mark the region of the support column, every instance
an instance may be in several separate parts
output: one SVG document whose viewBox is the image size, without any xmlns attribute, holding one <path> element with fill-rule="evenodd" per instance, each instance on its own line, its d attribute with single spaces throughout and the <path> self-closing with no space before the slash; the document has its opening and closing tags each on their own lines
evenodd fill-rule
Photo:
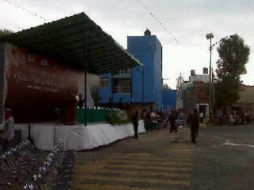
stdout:
<svg viewBox="0 0 254 190">
<path fill-rule="evenodd" d="M 84 62 L 83 60 L 84 64 L 83 62 L 84 70 L 84 92 L 85 90 L 84 94 L 85 92 L 84 99 L 84 104 L 85 108 L 84 113 L 84 124 L 86 127 L 87 123 L 87 68 L 88 54 L 87 39 L 87 32 L 85 35 L 84 50 L 84 60 L 83 58 Z"/>
</svg>

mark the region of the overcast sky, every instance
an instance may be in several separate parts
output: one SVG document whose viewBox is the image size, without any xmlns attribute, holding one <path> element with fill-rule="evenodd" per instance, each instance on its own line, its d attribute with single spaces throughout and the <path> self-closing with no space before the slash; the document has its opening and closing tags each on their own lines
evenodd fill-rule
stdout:
<svg viewBox="0 0 254 190">
<path fill-rule="evenodd" d="M 206 33 L 214 32 L 214 43 L 225 36 L 237 33 L 244 39 L 246 44 L 251 48 L 251 52 L 248 64 L 246 65 L 248 73 L 242 77 L 245 84 L 254 85 L 254 60 L 252 50 L 254 50 L 254 0 L 155 0 L 141 0 L 149 10 L 158 20 L 154 19 L 145 8 L 141 5 L 140 0 L 78 0 L 66 1 L 60 0 L 56 1 L 48 0 L 0 0 L 0 29 L 6 28 L 15 31 L 17 31 L 42 24 L 46 22 L 33 14 L 34 13 L 44 18 L 49 22 L 55 20 L 78 13 L 84 12 L 125 48 L 127 47 L 127 36 L 138 35 L 142 35 L 146 28 L 149 28 L 153 34 L 157 36 L 163 47 L 163 76 L 171 88 L 175 88 L 176 79 L 181 72 L 185 80 L 187 80 L 191 69 L 196 70 L 196 73 L 202 73 L 202 68 L 209 66 L 209 42 L 205 37 Z M 216 47 L 213 51 L 213 66 L 215 69 L 218 56 Z M 160 21 L 164 26 L 159 25 Z M 174 40 L 175 37 L 179 43 Z"/>
</svg>

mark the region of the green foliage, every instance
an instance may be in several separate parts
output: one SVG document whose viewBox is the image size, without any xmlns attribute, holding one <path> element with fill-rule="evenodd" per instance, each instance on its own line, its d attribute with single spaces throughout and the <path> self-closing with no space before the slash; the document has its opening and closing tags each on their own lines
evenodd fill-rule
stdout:
<svg viewBox="0 0 254 190">
<path fill-rule="evenodd" d="M 217 109 L 218 108 L 226 108 L 230 106 L 238 100 L 239 96 L 238 91 L 239 93 L 240 82 L 235 80 L 233 80 L 230 78 L 226 79 L 222 80 L 224 81 L 218 82 L 215 86 L 215 90 L 216 94 L 215 99 Z"/>
<path fill-rule="evenodd" d="M 3 29 L 0 29 L 0 37 L 2 37 L 10 34 L 13 33 L 11 30 L 5 29 L 1 30 Z"/>
<path fill-rule="evenodd" d="M 215 85 L 216 93 L 215 102 L 217 108 L 225 108 L 231 105 L 237 101 L 239 97 L 238 93 L 241 85 L 240 77 L 242 74 L 246 74 L 246 70 L 245 65 L 248 61 L 250 50 L 248 46 L 244 44 L 244 40 L 236 34 L 229 37 L 230 38 L 225 38 L 221 39 L 220 44 L 217 50 L 220 58 L 217 62 L 218 67 L 216 71 L 218 80 L 217 84 Z"/>
<path fill-rule="evenodd" d="M 108 114 L 107 118 L 107 122 L 113 125 L 123 124 L 130 123 L 130 120 L 126 111 L 122 110 L 118 110 L 116 111 L 112 111 Z"/>
</svg>

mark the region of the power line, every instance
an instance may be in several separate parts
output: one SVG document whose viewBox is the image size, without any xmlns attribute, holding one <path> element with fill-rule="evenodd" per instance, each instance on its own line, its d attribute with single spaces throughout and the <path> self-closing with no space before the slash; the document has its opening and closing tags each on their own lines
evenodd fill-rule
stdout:
<svg viewBox="0 0 254 190">
<path fill-rule="evenodd" d="M 36 13 L 30 10 L 29 10 L 22 6 L 9 0 L 2 0 L 5 2 L 16 7 L 17 8 L 24 11 L 29 14 L 38 18 L 39 19 L 45 21 L 43 22 L 47 22 L 47 20 L 43 17 Z"/>
<path fill-rule="evenodd" d="M 177 44 L 180 44 L 178 40 L 176 38 L 172 33 L 173 32 L 170 32 L 168 28 L 161 22 L 159 18 L 154 15 L 152 11 L 150 11 L 148 7 L 140 0 L 136 0 L 148 13 L 164 30 L 168 33 L 170 34 L 170 35 Z"/>
</svg>

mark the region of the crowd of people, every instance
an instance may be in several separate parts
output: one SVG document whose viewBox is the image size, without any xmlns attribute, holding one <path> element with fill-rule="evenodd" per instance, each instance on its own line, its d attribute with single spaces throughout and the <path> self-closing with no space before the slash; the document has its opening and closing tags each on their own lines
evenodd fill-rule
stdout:
<svg viewBox="0 0 254 190">
<path fill-rule="evenodd" d="M 185 123 L 186 120 L 186 116 L 184 112 L 175 110 L 171 110 L 170 112 L 166 112 L 156 111 L 152 109 L 150 110 L 144 109 L 141 114 L 141 117 L 144 121 L 146 130 L 158 129 L 168 127 L 166 126 L 170 125 L 170 131 L 173 132 L 177 132 L 177 128 L 182 127 Z"/>
<path fill-rule="evenodd" d="M 221 124 L 236 125 L 240 125 L 249 123 L 251 120 L 251 118 L 248 112 L 240 110 L 236 111 L 237 110 L 231 110 L 226 112 L 218 111 L 216 115 L 216 124 Z"/>
<path fill-rule="evenodd" d="M 144 109 L 142 113 L 141 112 L 141 117 L 144 121 L 145 126 L 146 130 L 150 130 L 157 129 L 166 128 L 168 127 L 170 132 L 177 132 L 179 128 L 183 127 L 183 126 L 189 124 L 191 131 L 191 138 L 193 143 L 197 142 L 196 141 L 196 137 L 198 136 L 199 126 L 200 123 L 211 122 L 217 125 L 225 124 L 230 126 L 231 125 L 240 125 L 248 123 L 251 120 L 249 115 L 247 112 L 239 111 L 229 111 L 225 113 L 219 111 L 210 118 L 208 119 L 202 111 L 198 112 L 198 110 L 194 108 L 193 112 L 187 113 L 181 110 L 175 110 L 173 109 L 168 112 L 162 112 L 151 109 L 150 110 Z"/>
<path fill-rule="evenodd" d="M 199 123 L 202 119 L 203 122 L 203 117 L 201 118 L 196 108 L 192 113 L 186 114 L 182 111 L 172 110 L 168 112 L 163 112 L 155 111 L 152 109 L 148 110 L 144 109 L 141 115 L 141 117 L 144 121 L 145 126 L 146 130 L 150 130 L 157 129 L 166 128 L 168 127 L 170 132 L 178 132 L 178 129 L 181 128 L 188 123 L 189 123 L 191 130 L 191 138 L 193 143 L 197 142 L 196 141 L 196 138 L 198 134 L 199 127 Z"/>
<path fill-rule="evenodd" d="M 144 109 L 139 117 L 139 112 L 136 110 L 132 116 L 131 120 L 133 124 L 134 128 L 134 136 L 137 140 L 138 136 L 138 121 L 140 118 L 144 121 L 144 125 L 147 130 L 160 129 L 169 127 L 169 132 L 176 132 L 182 127 L 188 123 L 191 128 L 191 134 L 192 142 L 195 142 L 195 137 L 198 135 L 199 123 L 204 123 L 205 115 L 202 111 L 198 112 L 197 108 L 193 110 L 193 112 L 187 114 L 181 110 L 175 110 L 173 109 L 168 112 L 157 111 L 151 108 L 149 109 Z M 216 124 L 238 125 L 244 124 L 250 122 L 251 119 L 248 113 L 243 111 L 228 111 L 226 112 L 218 111 L 209 118 L 209 122 L 212 122 Z M 2 143 L 2 151 L 6 151 L 13 144 L 14 134 L 14 119 L 13 114 L 11 109 L 7 108 L 5 111 L 5 118 L 3 126 Z M 83 104 L 81 95 L 79 98 L 80 102 L 79 101 L 80 106 Z"/>
</svg>

